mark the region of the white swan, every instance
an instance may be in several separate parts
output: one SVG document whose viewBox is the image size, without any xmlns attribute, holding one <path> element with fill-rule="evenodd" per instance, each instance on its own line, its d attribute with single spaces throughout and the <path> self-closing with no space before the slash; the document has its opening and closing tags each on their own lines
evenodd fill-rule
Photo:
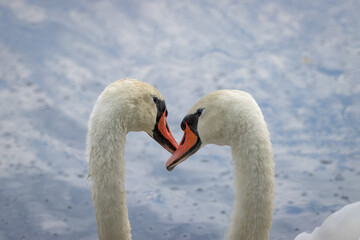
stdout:
<svg viewBox="0 0 360 240">
<path fill-rule="evenodd" d="M 320 227 L 315 228 L 315 230 L 311 233 L 303 233 L 297 236 L 294 240 L 360 240 L 360 202 L 355 202 L 347 205 L 338 211 L 329 216 L 323 223 Z"/>
<path fill-rule="evenodd" d="M 168 127 L 166 120 L 167 112 L 164 100 L 160 93 L 152 86 L 139 80 L 125 79 L 110 84 L 100 95 L 95 105 L 89 121 L 87 138 L 86 151 L 87 159 L 89 166 L 89 174 L 88 178 L 97 222 L 99 239 L 104 240 L 131 240 L 131 234 L 126 203 L 125 178 L 125 171 L 124 152 L 125 148 L 126 134 L 131 131 L 145 131 L 166 149 L 172 153 L 176 150 L 177 144 Z"/>
<path fill-rule="evenodd" d="M 235 192 L 234 209 L 231 224 L 226 237 L 230 240 L 263 240 L 268 239 L 271 228 L 274 196 L 274 167 L 272 147 L 267 127 L 260 109 L 255 101 L 248 93 L 235 90 L 219 90 L 208 95 L 195 104 L 180 124 L 185 134 L 178 148 L 166 163 L 166 167 L 170 171 L 178 164 L 185 160 L 206 144 L 231 145 L 233 159 Z M 360 202 L 349 206 L 332 216 L 338 215 L 342 216 L 354 214 L 342 221 L 337 218 L 337 222 L 330 218 L 330 224 L 325 222 L 321 229 L 310 235 L 304 234 L 295 240 L 358 240 L 360 233 Z M 333 235 L 325 235 L 326 229 L 329 225 L 334 230 L 336 226 L 344 226 L 342 231 L 332 231 Z"/>
</svg>

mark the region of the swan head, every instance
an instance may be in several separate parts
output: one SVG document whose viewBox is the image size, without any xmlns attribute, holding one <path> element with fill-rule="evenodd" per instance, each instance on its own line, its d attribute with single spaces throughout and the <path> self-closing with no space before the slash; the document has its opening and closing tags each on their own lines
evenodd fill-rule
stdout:
<svg viewBox="0 0 360 240">
<path fill-rule="evenodd" d="M 133 79 L 125 79 L 114 82 L 107 87 L 100 96 L 94 109 L 92 118 L 98 118 L 97 124 L 105 123 L 109 121 L 113 121 L 123 128 L 126 133 L 133 131 L 143 131 L 147 133 L 163 147 L 167 150 L 172 153 L 177 149 L 178 145 L 171 133 L 166 119 L 168 113 L 164 99 L 157 89 L 148 83 Z"/>
<path fill-rule="evenodd" d="M 171 171 L 179 164 L 195 153 L 202 147 L 208 144 L 225 145 L 231 146 L 235 143 L 243 128 L 247 125 L 250 120 L 262 118 L 261 112 L 252 96 L 245 92 L 234 90 L 218 90 L 206 96 L 197 102 L 190 110 L 181 123 L 181 127 L 184 132 L 183 138 L 177 149 L 166 163 L 167 170 Z"/>
</svg>

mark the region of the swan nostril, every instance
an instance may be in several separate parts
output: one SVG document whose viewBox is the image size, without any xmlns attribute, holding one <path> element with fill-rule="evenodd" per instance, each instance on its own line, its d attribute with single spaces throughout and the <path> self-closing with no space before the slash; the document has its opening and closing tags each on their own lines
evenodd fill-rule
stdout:
<svg viewBox="0 0 360 240">
<path fill-rule="evenodd" d="M 170 131 L 167 121 L 166 123 L 166 128 L 169 133 Z"/>
<path fill-rule="evenodd" d="M 182 140 L 180 144 L 181 145 L 183 145 L 185 141 L 186 137 L 186 135 L 184 135 Z"/>
</svg>

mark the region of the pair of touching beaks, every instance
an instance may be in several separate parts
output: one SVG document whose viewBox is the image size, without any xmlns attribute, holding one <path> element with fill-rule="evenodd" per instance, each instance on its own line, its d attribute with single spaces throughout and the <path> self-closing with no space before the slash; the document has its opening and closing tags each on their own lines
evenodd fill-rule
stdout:
<svg viewBox="0 0 360 240">
<path fill-rule="evenodd" d="M 197 130 L 197 125 L 198 119 L 202 113 L 203 109 L 198 109 L 194 114 L 190 114 L 185 117 L 181 123 L 181 127 L 184 132 L 183 138 L 178 146 L 176 141 L 172 135 L 167 123 L 166 119 L 167 115 L 167 110 L 163 112 L 162 116 L 157 119 L 157 123 L 153 132 L 154 139 L 158 141 L 165 149 L 169 151 L 172 155 L 166 163 L 166 167 L 168 171 L 172 171 L 175 167 L 177 165 L 184 161 L 198 150 L 199 150 L 201 143 Z M 161 141 L 157 140 L 162 137 Z"/>
</svg>

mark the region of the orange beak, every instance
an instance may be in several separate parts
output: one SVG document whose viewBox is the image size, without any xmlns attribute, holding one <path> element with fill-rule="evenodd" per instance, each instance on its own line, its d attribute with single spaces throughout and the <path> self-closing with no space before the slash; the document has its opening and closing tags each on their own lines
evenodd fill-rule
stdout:
<svg viewBox="0 0 360 240">
<path fill-rule="evenodd" d="M 157 122 L 154 130 L 153 131 L 153 138 L 163 147 L 171 153 L 175 153 L 174 152 L 178 147 L 178 145 L 171 132 L 168 126 L 166 119 L 166 111 L 164 111 L 158 122 Z"/>
<path fill-rule="evenodd" d="M 191 130 L 187 124 L 185 122 L 185 125 L 184 134 L 181 142 L 180 145 L 167 162 L 166 165 L 167 170 L 170 171 L 174 169 L 176 165 L 177 165 L 184 161 L 193 154 L 197 151 L 199 150 L 201 143 L 199 136 Z"/>
</svg>

